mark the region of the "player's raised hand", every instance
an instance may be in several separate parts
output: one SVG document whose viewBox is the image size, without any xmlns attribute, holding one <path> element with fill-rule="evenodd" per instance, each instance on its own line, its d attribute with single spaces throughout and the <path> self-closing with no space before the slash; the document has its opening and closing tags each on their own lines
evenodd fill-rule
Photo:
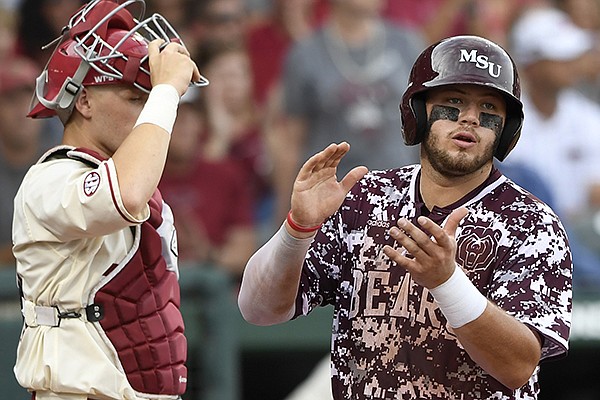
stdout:
<svg viewBox="0 0 600 400">
<path fill-rule="evenodd" d="M 336 174 L 337 168 L 342 158 L 350 150 L 350 145 L 345 142 L 337 144 L 332 144 L 320 152 L 311 157 L 301 168 L 294 183 L 291 201 L 291 216 L 296 224 L 305 227 L 317 226 L 334 213 L 340 206 L 346 195 L 357 181 L 361 179 L 368 171 L 366 167 L 362 166 L 356 167 L 349 172 L 338 182 Z M 295 231 L 294 236 L 309 236 L 307 235 L 297 235 Z"/>
<path fill-rule="evenodd" d="M 459 223 L 468 213 L 467 208 L 461 207 L 453 211 L 446 221 L 443 228 L 438 225 L 428 218 L 422 216 L 417 220 L 423 229 L 416 226 L 406 219 L 399 219 L 397 227 L 390 228 L 390 235 L 400 245 L 400 249 L 395 249 L 390 246 L 385 246 L 383 252 L 392 260 L 409 271 L 413 280 L 421 285 L 430 289 L 438 286 L 446 281 L 452 274 L 456 266 L 455 256 L 456 252 L 456 245 L 455 234 Z"/>
<path fill-rule="evenodd" d="M 149 43 L 148 48 L 150 72 L 153 86 L 163 83 L 170 84 L 175 87 L 181 96 L 186 92 L 191 81 L 199 79 L 200 75 L 198 68 L 194 61 L 190 58 L 190 54 L 184 46 L 177 42 L 173 42 L 163 45 L 165 42 L 161 39 L 156 39 Z"/>
</svg>

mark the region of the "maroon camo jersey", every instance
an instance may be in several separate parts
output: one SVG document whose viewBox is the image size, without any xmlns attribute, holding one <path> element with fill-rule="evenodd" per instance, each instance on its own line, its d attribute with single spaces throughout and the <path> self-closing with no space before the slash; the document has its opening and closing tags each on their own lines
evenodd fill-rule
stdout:
<svg viewBox="0 0 600 400">
<path fill-rule="evenodd" d="M 487 181 L 459 201 L 444 209 L 436 208 L 429 213 L 418 194 L 420 167 L 410 166 L 405 168 L 371 172 L 354 187 L 337 213 L 327 220 L 313 242 L 306 258 L 297 301 L 296 316 L 307 314 L 316 306 L 333 304 L 334 308 L 332 348 L 332 382 L 334 399 L 536 399 L 539 388 L 536 370 L 526 386 L 514 391 L 506 388 L 475 364 L 461 346 L 428 290 L 415 283 L 407 272 L 387 259 L 382 250 L 384 244 L 395 245 L 387 232 L 402 216 L 414 222 L 419 215 L 426 215 L 440 225 L 454 208 L 465 205 L 470 211 L 457 229 L 457 262 L 483 294 L 516 318 L 538 332 L 543 339 L 542 361 L 566 354 L 570 329 L 572 261 L 566 234 L 560 221 L 549 207 L 494 169 Z"/>
</svg>

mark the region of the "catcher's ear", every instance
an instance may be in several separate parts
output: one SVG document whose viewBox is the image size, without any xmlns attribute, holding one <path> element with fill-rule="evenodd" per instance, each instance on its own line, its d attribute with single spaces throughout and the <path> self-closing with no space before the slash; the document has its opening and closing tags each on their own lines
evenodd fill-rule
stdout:
<svg viewBox="0 0 600 400">
<path fill-rule="evenodd" d="M 75 101 L 75 107 L 80 114 L 85 118 L 91 118 L 92 112 L 92 103 L 91 94 L 89 90 L 85 87 L 83 87 L 77 97 Z"/>
</svg>

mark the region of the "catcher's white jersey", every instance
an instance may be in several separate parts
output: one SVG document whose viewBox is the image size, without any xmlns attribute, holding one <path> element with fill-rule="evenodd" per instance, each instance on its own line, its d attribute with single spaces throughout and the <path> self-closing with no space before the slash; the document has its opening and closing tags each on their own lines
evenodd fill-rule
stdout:
<svg viewBox="0 0 600 400">
<path fill-rule="evenodd" d="M 32 390 L 71 393 L 88 393 L 123 399 L 137 399 L 139 395 L 131 386 L 113 349 L 107 344 L 102 332 L 86 321 L 85 313 L 79 318 L 60 319 L 60 327 L 36 326 L 35 306 L 52 306 L 61 311 L 82 311 L 89 303 L 90 297 L 109 268 L 121 263 L 135 246 L 136 230 L 150 215 L 149 206 L 139 215 L 130 215 L 122 204 L 115 167 L 111 159 L 101 162 L 98 168 L 70 158 L 44 159 L 57 148 L 49 152 L 28 172 L 16 197 L 13 230 L 14 251 L 17 261 L 17 273 L 22 285 L 25 319 L 28 327 L 24 328 L 18 350 L 15 372 L 17 379 L 21 385 Z M 88 153 L 82 152 L 78 157 L 94 159 Z"/>
</svg>

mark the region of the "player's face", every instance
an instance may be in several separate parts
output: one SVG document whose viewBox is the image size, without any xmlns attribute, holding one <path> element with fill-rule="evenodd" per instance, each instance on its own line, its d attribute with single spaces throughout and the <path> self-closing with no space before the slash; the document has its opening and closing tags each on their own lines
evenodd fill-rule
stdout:
<svg viewBox="0 0 600 400">
<path fill-rule="evenodd" d="M 473 173 L 491 164 L 504 124 L 506 116 L 506 104 L 504 98 L 496 90 L 474 85 L 450 85 L 433 89 L 428 92 L 426 103 L 429 130 L 426 138 L 421 148 L 423 159 L 431 165 L 438 173 L 448 176 L 462 176 Z"/>
<path fill-rule="evenodd" d="M 96 143 L 101 150 L 110 156 L 114 153 L 125 139 L 130 133 L 149 95 L 137 89 L 126 85 L 107 85 L 87 88 L 93 101 L 93 109 L 94 129 L 96 136 Z"/>
</svg>

